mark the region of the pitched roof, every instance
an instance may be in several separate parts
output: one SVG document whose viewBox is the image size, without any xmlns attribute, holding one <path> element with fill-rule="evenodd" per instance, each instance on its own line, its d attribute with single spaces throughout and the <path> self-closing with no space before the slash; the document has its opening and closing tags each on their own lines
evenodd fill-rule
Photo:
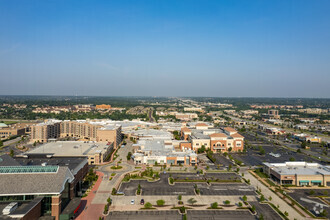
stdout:
<svg viewBox="0 0 330 220">
<path fill-rule="evenodd" d="M 209 126 L 207 124 L 203 123 L 198 123 L 194 126 L 198 127 L 196 126 Z"/>
<path fill-rule="evenodd" d="M 237 133 L 233 134 L 232 133 L 231 137 L 236 138 L 243 138 L 245 137 Z"/>
<path fill-rule="evenodd" d="M 237 132 L 234 128 L 230 127 L 226 127 L 223 129 L 229 132 Z"/>
<path fill-rule="evenodd" d="M 223 133 L 214 133 L 208 136 L 212 137 L 228 137 Z"/>
<path fill-rule="evenodd" d="M 184 127 L 180 129 L 182 130 L 180 131 L 187 132 L 191 132 L 191 130 L 189 128 L 185 127 Z"/>
<path fill-rule="evenodd" d="M 0 195 L 12 195 L 35 194 L 52 194 L 56 193 L 57 194 L 62 192 L 64 188 L 65 181 L 73 182 L 74 177 L 70 171 L 67 167 L 59 167 L 57 172 L 51 173 L 17 173 L 13 174 L 9 173 L 4 173 L 0 174 Z"/>
</svg>

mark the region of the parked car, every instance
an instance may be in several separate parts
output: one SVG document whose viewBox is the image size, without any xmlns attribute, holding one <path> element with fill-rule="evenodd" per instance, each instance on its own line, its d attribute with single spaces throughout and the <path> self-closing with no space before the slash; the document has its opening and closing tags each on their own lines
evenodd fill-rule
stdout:
<svg viewBox="0 0 330 220">
<path fill-rule="evenodd" d="M 133 198 L 131 201 L 131 205 L 134 205 L 135 204 L 135 200 Z"/>
<path fill-rule="evenodd" d="M 144 199 L 141 199 L 140 204 L 140 205 L 144 205 Z"/>
</svg>

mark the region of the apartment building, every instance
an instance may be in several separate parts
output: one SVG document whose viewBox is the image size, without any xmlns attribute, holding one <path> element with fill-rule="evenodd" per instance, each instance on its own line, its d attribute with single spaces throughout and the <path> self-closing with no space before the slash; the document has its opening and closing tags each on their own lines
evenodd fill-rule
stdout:
<svg viewBox="0 0 330 220">
<path fill-rule="evenodd" d="M 48 120 L 45 120 L 45 122 L 41 123 L 31 126 L 31 141 L 33 142 L 37 141 L 42 142 L 46 142 L 50 139 L 56 139 L 60 137 L 60 125 L 61 121 L 59 120 L 52 119 Z"/>
<path fill-rule="evenodd" d="M 96 105 L 95 109 L 98 110 L 110 110 L 111 109 L 111 105 L 102 104 L 100 105 Z"/>
<path fill-rule="evenodd" d="M 122 140 L 121 126 L 115 124 L 110 121 L 94 120 L 95 121 L 79 120 L 73 121 L 67 120 L 63 121 L 57 120 L 49 120 L 42 123 L 38 124 L 31 127 L 31 141 L 47 142 L 49 139 L 53 139 L 69 137 L 74 137 L 80 140 L 85 141 L 94 141 L 107 143 L 108 142 L 114 143 L 114 146 L 118 146 Z"/>
<path fill-rule="evenodd" d="M 280 119 L 279 110 L 277 110 L 271 109 L 273 110 L 268 110 L 268 114 L 269 118 L 274 119 Z"/>
</svg>

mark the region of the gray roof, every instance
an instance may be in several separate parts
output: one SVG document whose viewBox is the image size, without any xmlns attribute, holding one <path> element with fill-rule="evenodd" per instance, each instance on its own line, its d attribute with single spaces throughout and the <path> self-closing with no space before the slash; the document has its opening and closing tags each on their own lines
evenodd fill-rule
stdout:
<svg viewBox="0 0 330 220">
<path fill-rule="evenodd" d="M 67 167 L 59 167 L 58 171 L 54 173 L 26 173 L 4 174 L 0 174 L 0 196 L 11 195 L 21 195 L 44 194 L 58 194 L 62 192 L 64 188 L 65 181 L 73 182 L 74 177 L 70 171 Z"/>
<path fill-rule="evenodd" d="M 20 166 L 19 162 L 18 162 L 8 155 L 6 154 L 2 155 L 0 157 L 0 166 Z"/>
</svg>

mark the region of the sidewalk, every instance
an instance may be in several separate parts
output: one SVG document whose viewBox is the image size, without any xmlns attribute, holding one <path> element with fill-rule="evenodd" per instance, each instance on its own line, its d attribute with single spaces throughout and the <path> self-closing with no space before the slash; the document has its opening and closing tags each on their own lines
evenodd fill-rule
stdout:
<svg viewBox="0 0 330 220">
<path fill-rule="evenodd" d="M 96 172 L 99 177 L 97 181 L 89 194 L 81 200 L 81 205 L 76 215 L 77 216 L 76 219 L 79 220 L 83 220 L 98 219 L 98 217 L 102 216 L 102 213 L 104 209 L 104 205 L 106 204 L 106 200 L 104 200 L 104 204 L 92 204 L 92 202 L 100 185 L 102 181 L 103 177 L 104 174 L 98 171 Z"/>
<path fill-rule="evenodd" d="M 252 185 L 261 189 L 261 192 L 265 197 L 267 199 L 270 197 L 272 197 L 271 204 L 272 202 L 275 206 L 279 206 L 279 209 L 284 213 L 285 211 L 289 213 L 288 219 L 297 219 L 301 220 L 304 219 L 308 219 L 300 215 L 296 210 L 289 205 L 281 198 L 276 194 L 274 193 L 269 189 L 257 180 L 253 175 L 248 172 L 246 172 L 244 177 L 247 179 L 250 179 Z"/>
</svg>

